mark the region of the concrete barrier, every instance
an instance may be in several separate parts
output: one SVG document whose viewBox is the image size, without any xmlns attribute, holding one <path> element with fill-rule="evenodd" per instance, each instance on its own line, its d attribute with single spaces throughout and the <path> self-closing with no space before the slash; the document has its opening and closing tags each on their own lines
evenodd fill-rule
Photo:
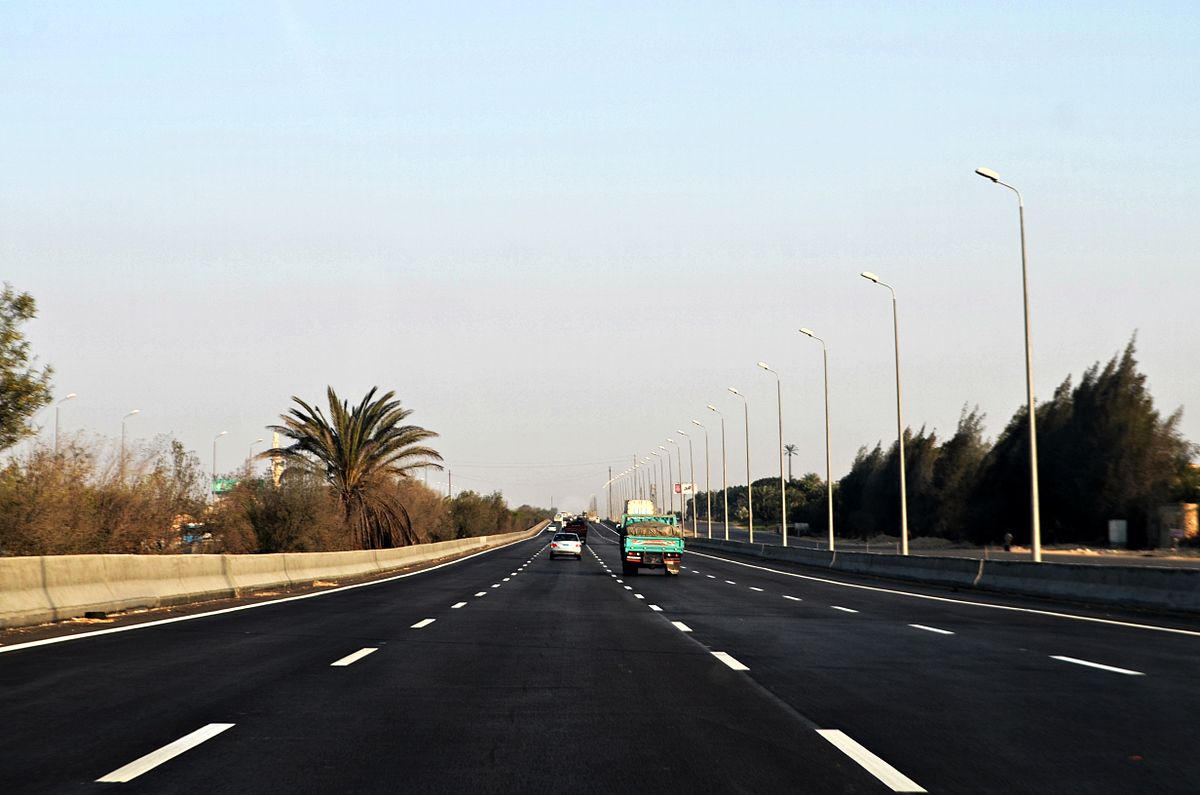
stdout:
<svg viewBox="0 0 1200 795">
<path fill-rule="evenodd" d="M 381 550 L 362 550 L 320 553 L 277 553 L 257 555 L 77 555 L 0 558 L 0 629 L 79 617 L 90 611 L 114 612 L 231 597 L 273 588 L 373 575 L 439 559 L 458 557 L 495 546 L 531 538 L 544 530 L 548 522 L 543 521 L 526 531 Z"/>
<path fill-rule="evenodd" d="M 724 551 L 766 560 L 791 562 L 849 573 L 961 588 L 969 588 L 1098 605 L 1200 613 L 1200 570 L 1180 568 L 987 560 L 916 555 L 904 556 L 857 552 L 832 552 L 730 541 L 696 539 L 687 541 L 687 547 L 703 551 Z"/>
</svg>

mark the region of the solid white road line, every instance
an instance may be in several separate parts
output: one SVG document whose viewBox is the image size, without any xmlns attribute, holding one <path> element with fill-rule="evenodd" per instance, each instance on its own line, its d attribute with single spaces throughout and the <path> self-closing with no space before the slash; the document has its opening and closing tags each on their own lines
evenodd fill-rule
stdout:
<svg viewBox="0 0 1200 795">
<path fill-rule="evenodd" d="M 466 606 L 467 602 L 458 602 L 451 606 L 452 609 L 458 609 L 463 607 Z"/>
<path fill-rule="evenodd" d="M 378 650 L 377 648 L 367 647 L 360 650 L 331 663 L 331 667 L 343 667 L 348 666 L 370 654 Z"/>
<path fill-rule="evenodd" d="M 660 606 L 653 604 L 649 604 L 651 605 L 648 605 L 651 610 L 655 612 L 662 612 L 662 608 Z"/>
<path fill-rule="evenodd" d="M 692 632 L 691 628 L 682 622 L 676 621 L 670 622 L 678 629 L 683 632 Z"/>
<path fill-rule="evenodd" d="M 817 733 L 836 747 L 894 792 L 911 793 L 926 793 L 924 789 L 890 765 L 872 753 L 840 730 L 817 730 Z"/>
<path fill-rule="evenodd" d="M 1065 656 L 1051 655 L 1051 659 L 1057 660 L 1106 671 L 1125 675 L 1136 676 L 1146 676 L 1143 672 L 1106 665 L 1076 658 Z"/>
<path fill-rule="evenodd" d="M 802 599 L 800 598 L 789 595 L 783 595 L 783 598 L 794 601 L 802 601 Z"/>
<path fill-rule="evenodd" d="M 951 631 L 920 624 L 909 624 L 910 627 L 942 635 L 954 635 L 955 633 Z"/>
<path fill-rule="evenodd" d="M 746 666 L 727 653 L 722 651 L 710 652 L 715 657 L 732 669 L 736 671 L 746 671 L 751 670 Z"/>
<path fill-rule="evenodd" d="M 750 590 L 758 592 L 764 592 L 764 589 L 762 588 L 752 586 L 751 585 Z"/>
<path fill-rule="evenodd" d="M 833 609 L 849 613 L 858 613 L 859 611 L 852 609 L 836 605 L 831 605 L 832 609 Z"/>
<path fill-rule="evenodd" d="M 435 622 L 436 619 L 432 618 L 427 618 L 418 622 L 411 626 L 411 628 L 416 629 L 420 629 L 425 627 Z"/>
<path fill-rule="evenodd" d="M 821 577 L 780 570 L 689 550 L 687 554 L 718 560 L 730 564 L 835 586 L 920 599 L 975 607 L 1030 614 L 1129 628 L 1162 632 L 1196 637 L 1200 637 L 1200 631 L 1126 621 L 1063 613 L 1061 612 L 988 603 L 969 600 L 923 594 L 895 589 L 844 582 Z"/>
<path fill-rule="evenodd" d="M 477 597 L 481 597 L 486 596 L 488 592 L 484 591 L 480 591 L 482 592 L 478 592 L 473 596 Z"/>
<path fill-rule="evenodd" d="M 231 723 L 211 723 L 96 780 L 99 783 L 122 783 L 127 782 L 214 737 L 235 725 Z"/>
<path fill-rule="evenodd" d="M 325 589 L 313 592 L 199 613 L 75 634 L 64 635 L 0 647 L 0 653 L 8 652 L 78 640 L 91 637 L 145 629 L 185 621 L 190 621 L 277 604 L 320 597 L 355 589 L 370 587 L 416 576 L 461 563 L 477 557 L 499 551 L 515 544 L 525 543 L 527 539 L 489 549 L 422 569 L 366 582 Z"/>
</svg>

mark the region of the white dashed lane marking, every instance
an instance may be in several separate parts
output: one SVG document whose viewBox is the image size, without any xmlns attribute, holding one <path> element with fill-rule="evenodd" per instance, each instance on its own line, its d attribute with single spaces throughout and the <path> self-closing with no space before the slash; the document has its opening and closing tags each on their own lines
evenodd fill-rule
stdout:
<svg viewBox="0 0 1200 795">
<path fill-rule="evenodd" d="M 670 622 L 678 629 L 683 632 L 692 632 L 691 628 L 682 622 L 676 621 Z"/>
<path fill-rule="evenodd" d="M 458 602 L 451 606 L 452 609 L 458 609 L 463 607 L 466 606 L 467 602 Z"/>
<path fill-rule="evenodd" d="M 433 618 L 426 618 L 410 626 L 410 628 L 417 629 L 421 629 L 428 626 L 437 620 Z"/>
<path fill-rule="evenodd" d="M 233 723 L 210 723 L 205 726 L 98 779 L 98 783 L 122 783 L 127 782 L 233 727 Z"/>
<path fill-rule="evenodd" d="M 794 601 L 802 601 L 802 599 L 800 598 L 789 595 L 783 595 L 783 598 Z"/>
<path fill-rule="evenodd" d="M 925 793 L 925 790 L 857 742 L 839 730 L 818 730 L 817 733 L 836 747 L 894 792 L 909 793 Z"/>
<path fill-rule="evenodd" d="M 917 624 L 909 624 L 910 627 L 941 635 L 953 635 L 956 634 L 952 631 L 942 629 L 925 625 Z"/>
<path fill-rule="evenodd" d="M 751 585 L 750 590 L 758 592 L 764 592 L 764 589 L 757 587 L 752 586 Z"/>
<path fill-rule="evenodd" d="M 1066 656 L 1051 655 L 1051 659 L 1083 666 L 1119 674 L 1133 676 L 1145 676 L 1143 672 L 1111 666 L 1103 664 Z"/>
<path fill-rule="evenodd" d="M 711 654 L 730 668 L 736 671 L 749 671 L 749 667 L 745 665 L 727 653 L 722 651 L 715 651 Z"/>
<path fill-rule="evenodd" d="M 832 609 L 833 609 L 849 613 L 857 613 L 860 611 L 853 609 L 844 607 L 836 605 L 831 605 Z"/>
<path fill-rule="evenodd" d="M 649 604 L 651 605 L 648 605 L 651 610 L 655 612 L 662 612 L 662 608 L 657 605 L 653 604 Z"/>
<path fill-rule="evenodd" d="M 343 667 L 348 666 L 361 659 L 378 650 L 377 648 L 372 647 L 368 647 L 359 650 L 336 661 L 331 663 L 331 667 Z"/>
<path fill-rule="evenodd" d="M 482 597 L 487 595 L 487 591 L 480 591 L 482 592 L 478 592 L 473 596 L 478 597 Z"/>
</svg>

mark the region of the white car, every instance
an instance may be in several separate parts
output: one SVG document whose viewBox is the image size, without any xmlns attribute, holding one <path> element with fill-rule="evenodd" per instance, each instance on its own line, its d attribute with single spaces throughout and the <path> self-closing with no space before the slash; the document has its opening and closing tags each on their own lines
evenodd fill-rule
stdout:
<svg viewBox="0 0 1200 795">
<path fill-rule="evenodd" d="M 557 556 L 563 555 L 572 556 L 578 560 L 582 560 L 582 545 L 578 536 L 574 533 L 570 533 L 561 532 L 555 534 L 550 544 L 549 551 L 549 556 L 552 561 Z"/>
</svg>

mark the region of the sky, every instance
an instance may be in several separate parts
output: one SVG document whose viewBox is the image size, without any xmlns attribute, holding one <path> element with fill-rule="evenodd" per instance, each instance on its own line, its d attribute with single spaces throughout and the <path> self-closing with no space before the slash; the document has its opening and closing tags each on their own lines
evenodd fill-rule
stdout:
<svg viewBox="0 0 1200 795">
<path fill-rule="evenodd" d="M 328 384 L 355 403 L 372 386 L 396 391 L 415 423 L 435 431 L 456 489 L 502 490 L 510 502 L 582 510 L 608 479 L 682 429 L 693 431 L 696 479 L 704 489 L 704 435 L 689 420 L 708 425 L 713 485 L 720 487 L 720 432 L 709 402 L 725 413 L 729 484 L 745 483 L 744 412 L 730 385 L 747 395 L 753 477 L 779 473 L 775 379 L 755 366 L 764 360 L 781 374 L 784 442 L 798 445 L 795 473 L 825 470 L 820 346 L 796 330 L 809 326 L 828 343 L 833 477 L 847 472 L 858 449 L 897 435 L 890 294 L 857 274 L 871 270 L 897 289 L 905 424 L 950 436 L 965 405 L 979 407 L 994 438 L 1025 399 L 1020 246 L 1016 196 L 972 173 L 991 167 L 1025 195 L 1035 384 L 1039 396 L 1122 350 L 1136 332 L 1139 361 L 1160 411 L 1183 409 L 1182 432 L 1200 442 L 1200 343 L 1197 338 L 1200 140 L 1200 7 L 1193 3 L 640 3 L 24 2 L 0 3 L 0 279 L 36 297 L 40 315 L 25 328 L 39 361 L 53 365 L 56 397 L 79 394 L 60 408 L 62 432 L 118 439 L 124 414 L 131 440 L 172 434 L 209 464 L 217 433 L 217 470 L 233 470 L 296 396 L 321 402 Z"/>
</svg>

